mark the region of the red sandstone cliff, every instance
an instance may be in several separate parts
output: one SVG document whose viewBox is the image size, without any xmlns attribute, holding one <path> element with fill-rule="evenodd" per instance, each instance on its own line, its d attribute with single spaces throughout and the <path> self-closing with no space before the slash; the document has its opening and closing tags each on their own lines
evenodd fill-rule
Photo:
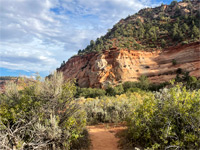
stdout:
<svg viewBox="0 0 200 150">
<path fill-rule="evenodd" d="M 59 71 L 62 71 L 66 80 L 70 80 L 75 78 L 80 87 L 104 87 L 109 84 L 116 84 L 127 81 L 136 81 L 140 75 L 147 75 L 151 82 L 157 83 L 167 81 L 176 77 L 176 69 L 180 68 L 185 71 L 189 71 L 192 76 L 200 77 L 200 43 L 196 41 L 196 43 L 180 46 L 170 48 L 166 50 L 149 52 L 145 51 L 127 50 L 119 50 L 115 48 L 108 50 L 102 52 L 102 54 L 94 53 L 87 54 L 83 56 L 77 56 L 70 58 L 64 66 L 59 69 Z M 176 60 L 177 64 L 173 66 L 172 61 L 173 59 Z"/>
</svg>

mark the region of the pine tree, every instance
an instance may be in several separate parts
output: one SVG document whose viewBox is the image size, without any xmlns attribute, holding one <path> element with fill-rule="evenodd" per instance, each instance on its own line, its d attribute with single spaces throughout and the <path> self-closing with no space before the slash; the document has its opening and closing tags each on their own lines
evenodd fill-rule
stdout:
<svg viewBox="0 0 200 150">
<path fill-rule="evenodd" d="M 172 36 L 174 40 L 177 40 L 178 38 L 178 24 L 176 22 L 173 26 L 172 32 Z"/>
<path fill-rule="evenodd" d="M 150 28 L 149 33 L 150 38 L 154 41 L 158 40 L 157 39 L 157 34 L 156 30 L 157 30 L 155 26 L 154 26 Z"/>
<path fill-rule="evenodd" d="M 90 42 L 91 47 L 92 46 L 96 45 L 95 44 L 95 43 L 92 39 Z"/>
<path fill-rule="evenodd" d="M 78 56 L 79 55 L 82 53 L 81 48 L 78 52 Z"/>
<path fill-rule="evenodd" d="M 187 33 L 189 30 L 189 28 L 187 24 L 185 22 L 182 27 L 182 29 L 183 33 Z"/>
<path fill-rule="evenodd" d="M 200 32 L 198 28 L 194 25 L 192 29 L 192 32 L 193 38 L 199 38 L 200 36 Z"/>
</svg>

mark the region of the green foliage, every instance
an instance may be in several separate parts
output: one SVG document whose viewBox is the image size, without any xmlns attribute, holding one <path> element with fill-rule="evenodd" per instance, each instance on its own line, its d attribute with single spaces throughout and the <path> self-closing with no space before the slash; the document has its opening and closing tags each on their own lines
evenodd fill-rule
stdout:
<svg viewBox="0 0 200 150">
<path fill-rule="evenodd" d="M 116 93 L 113 87 L 109 86 L 106 88 L 106 91 L 107 95 L 111 96 L 115 96 L 116 94 Z"/>
<path fill-rule="evenodd" d="M 174 59 L 173 58 L 172 63 L 173 65 L 177 65 L 177 61 Z"/>
<path fill-rule="evenodd" d="M 65 65 L 65 61 L 62 62 L 60 67 L 63 67 Z"/>
<path fill-rule="evenodd" d="M 78 87 L 76 92 L 75 97 L 80 98 L 80 97 L 89 98 L 93 98 L 107 96 L 114 96 L 123 94 L 129 91 L 130 93 L 130 91 L 134 92 L 142 90 L 151 91 L 156 91 L 164 87 L 169 84 L 167 83 L 168 82 L 155 85 L 157 84 L 151 84 L 148 80 L 148 78 L 144 75 L 143 75 L 139 77 L 138 82 L 131 82 L 129 81 L 122 84 L 120 84 L 114 87 L 113 86 L 109 86 L 105 89 L 89 88 L 80 88 Z"/>
<path fill-rule="evenodd" d="M 130 81 L 123 83 L 124 92 L 132 91 L 133 92 L 137 92 L 138 90 L 141 91 L 139 90 L 154 91 L 158 91 L 158 90 L 163 88 L 169 84 L 170 83 L 166 82 L 158 84 L 150 83 L 147 78 L 146 76 L 141 76 L 139 82 L 130 82 Z"/>
<path fill-rule="evenodd" d="M 146 96 L 148 96 L 148 94 L 142 91 L 138 91 L 137 93 L 133 93 L 129 92 L 130 93 L 118 95 L 114 97 L 106 96 L 108 97 L 96 98 L 94 99 L 90 98 L 86 99 L 84 105 L 85 105 L 85 109 L 87 113 L 87 119 L 89 124 L 95 124 L 101 122 L 109 122 L 116 123 L 125 121 L 127 116 L 128 116 L 132 109 L 135 109 L 135 105 L 136 105 L 145 99 Z"/>
<path fill-rule="evenodd" d="M 171 83 L 167 82 L 162 82 L 164 83 L 156 84 L 150 83 L 149 86 L 149 90 L 152 91 L 159 91 L 159 90 L 164 88 Z"/>
<path fill-rule="evenodd" d="M 178 74 L 180 74 L 184 71 L 180 68 L 178 68 L 176 72 Z"/>
<path fill-rule="evenodd" d="M 101 89 L 91 88 L 78 88 L 77 90 L 76 97 L 82 97 L 89 98 L 87 97 L 94 98 L 104 96 L 106 94 L 105 90 Z"/>
<path fill-rule="evenodd" d="M 136 82 L 132 82 L 128 81 L 124 83 L 123 82 L 123 87 L 125 92 L 132 88 L 137 88 L 137 83 Z"/>
<path fill-rule="evenodd" d="M 84 49 L 78 52 L 79 55 L 83 55 L 87 53 L 96 52 L 100 52 L 104 50 L 108 50 L 111 48 L 116 47 L 119 49 L 138 50 L 159 49 L 160 47 L 165 48 L 165 47 L 174 46 L 181 42 L 186 41 L 189 43 L 199 40 L 200 30 L 199 26 L 200 22 L 199 18 L 200 14 L 197 10 L 197 6 L 195 1 L 186 1 L 186 8 L 180 5 L 179 5 L 177 1 L 173 1 L 168 7 L 164 7 L 164 5 L 154 8 L 148 8 L 140 10 L 139 12 L 133 15 L 129 16 L 125 19 L 123 19 L 118 23 L 113 26 L 113 28 L 108 30 L 107 34 L 101 37 L 96 39 L 96 41 L 91 40 L 90 44 Z M 190 11 L 188 12 L 183 11 L 187 8 Z M 182 12 L 185 12 L 185 16 L 182 15 Z"/>
<path fill-rule="evenodd" d="M 182 41 L 184 39 L 183 35 L 184 36 L 179 26 L 179 23 L 175 23 L 173 26 L 172 32 L 172 36 L 174 40 L 178 41 Z"/>
<path fill-rule="evenodd" d="M 137 82 L 130 82 L 130 81 L 123 83 L 123 87 L 125 92 L 128 91 L 128 90 L 134 88 L 132 89 L 136 88 L 137 89 L 138 88 L 142 90 L 149 90 L 149 84 L 150 84 L 147 77 L 145 75 L 141 75 L 139 78 L 139 81 Z"/>
<path fill-rule="evenodd" d="M 90 139 L 88 131 L 85 129 L 84 128 L 82 135 L 76 140 L 72 141 L 72 143 L 70 149 L 71 150 L 90 150 L 90 146 L 91 142 L 90 144 Z"/>
<path fill-rule="evenodd" d="M 151 27 L 149 31 L 150 39 L 152 39 L 154 41 L 158 40 L 157 39 L 157 33 L 159 29 L 159 27 L 158 27 L 152 26 L 154 27 Z"/>
<path fill-rule="evenodd" d="M 146 149 L 170 149 L 168 148 L 177 149 L 200 149 L 200 133 L 199 129 L 200 123 L 200 90 L 191 92 L 186 90 L 186 88 L 178 85 L 170 89 L 164 89 L 159 92 L 156 92 L 154 96 L 144 99 L 143 103 L 139 104 L 129 117 L 127 121 L 128 125 L 127 139 L 135 146 L 139 145 Z"/>
<path fill-rule="evenodd" d="M 183 45 L 188 44 L 188 41 L 183 41 L 182 43 Z"/>
<path fill-rule="evenodd" d="M 139 83 L 138 84 L 139 88 L 144 89 L 142 90 L 147 90 L 149 87 L 149 83 L 148 79 L 145 75 L 141 75 L 139 78 Z"/>
<path fill-rule="evenodd" d="M 200 80 L 179 68 L 177 71 L 177 78 L 175 82 L 183 82 L 171 88 L 167 89 L 163 88 L 170 83 L 151 84 L 145 75 L 140 76 L 138 82 L 126 82 L 120 85 L 113 87 L 109 86 L 106 90 L 101 89 L 83 88 L 77 88 L 72 82 L 63 82 L 63 77 L 61 73 L 55 73 L 51 75 L 43 81 L 38 76 L 37 81 L 31 83 L 22 90 L 19 90 L 18 86 L 11 82 L 7 85 L 5 93 L 0 95 L 0 149 L 26 149 L 80 149 L 84 147 L 88 150 L 88 133 L 84 128 L 86 124 L 86 119 L 88 124 L 93 124 L 103 122 L 108 122 L 117 123 L 126 121 L 128 128 L 126 135 L 127 140 L 134 146 L 140 146 L 146 149 L 200 149 L 200 116 Z M 75 96 L 84 98 L 73 99 Z"/>
<path fill-rule="evenodd" d="M 107 95 L 112 96 L 119 95 L 123 93 L 124 93 L 124 89 L 122 85 L 119 85 L 115 87 L 114 88 L 110 86 L 108 88 L 107 86 L 106 93 Z"/>
<path fill-rule="evenodd" d="M 161 47 L 164 48 L 165 48 L 166 44 L 166 42 L 163 38 L 161 41 Z"/>
<path fill-rule="evenodd" d="M 121 84 L 119 85 L 115 87 L 114 86 L 115 94 L 116 95 L 120 95 L 125 92 L 124 91 L 122 84 L 121 86 Z"/>
<path fill-rule="evenodd" d="M 182 31 L 183 33 L 187 33 L 189 31 L 189 27 L 185 22 L 182 27 Z"/>
<path fill-rule="evenodd" d="M 36 81 L 32 83 L 32 85 L 26 87 L 25 86 L 23 90 L 19 91 L 17 85 L 13 83 L 7 85 L 5 94 L 1 94 L 0 105 L 0 149 L 3 149 L 7 147 L 11 149 L 45 149 L 43 148 L 52 149 L 70 149 L 72 142 L 78 139 L 81 135 L 86 122 L 85 115 L 84 111 L 81 108 L 78 101 L 74 101 L 73 97 L 76 91 L 76 86 L 72 83 L 64 83 L 63 77 L 61 73 L 55 73 L 44 81 Z"/>
<path fill-rule="evenodd" d="M 195 38 L 199 38 L 200 36 L 200 32 L 198 28 L 194 25 L 192 29 L 191 37 Z"/>
<path fill-rule="evenodd" d="M 182 82 L 186 87 L 186 88 L 191 90 L 200 89 L 200 79 L 195 78 L 197 77 L 191 76 L 190 77 L 189 72 L 185 72 L 180 68 L 178 68 L 177 73 L 177 75 L 175 79 L 176 82 Z"/>
<path fill-rule="evenodd" d="M 175 0 L 171 2 L 170 6 L 175 6 L 177 3 L 177 1 Z"/>
</svg>

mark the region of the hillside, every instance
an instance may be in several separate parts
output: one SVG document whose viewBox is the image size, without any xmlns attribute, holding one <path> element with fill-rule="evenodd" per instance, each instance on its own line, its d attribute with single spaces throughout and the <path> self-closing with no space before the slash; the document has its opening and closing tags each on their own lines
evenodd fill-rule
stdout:
<svg viewBox="0 0 200 150">
<path fill-rule="evenodd" d="M 137 13 L 135 15 L 129 16 L 125 19 L 121 19 L 118 23 L 114 25 L 112 29 L 109 29 L 106 35 L 96 39 L 96 41 L 91 40 L 90 44 L 84 50 L 79 50 L 78 54 L 81 55 L 92 52 L 100 52 L 103 50 L 109 49 L 113 47 L 116 47 L 120 49 L 137 50 L 162 49 L 170 46 L 174 46 L 180 43 L 190 43 L 198 40 L 200 33 L 199 27 L 200 21 L 200 2 L 197 0 L 192 1 L 187 1 L 176 3 L 178 2 L 174 1 L 169 5 L 162 5 L 158 7 L 154 8 L 146 8 L 141 10 Z"/>
<path fill-rule="evenodd" d="M 146 75 L 152 82 L 157 83 L 168 81 L 176 77 L 177 73 L 177 70 L 181 70 L 185 72 L 190 72 L 190 75 L 200 77 L 200 48 L 199 41 L 200 31 L 199 27 L 200 21 L 199 19 L 200 15 L 199 9 L 200 5 L 199 1 L 194 0 L 194 1 L 177 2 L 173 1 L 170 5 L 164 5 L 154 8 L 146 8 L 133 15 L 119 21 L 106 35 L 99 38 L 94 42 L 94 41 L 83 50 L 79 50 L 78 55 L 71 58 L 65 63 L 62 64 L 58 71 L 62 71 L 66 80 L 70 80 L 76 78 L 77 82 L 80 87 L 97 87 L 102 88 L 110 84 L 115 85 L 127 81 L 136 81 L 142 75 Z"/>
</svg>

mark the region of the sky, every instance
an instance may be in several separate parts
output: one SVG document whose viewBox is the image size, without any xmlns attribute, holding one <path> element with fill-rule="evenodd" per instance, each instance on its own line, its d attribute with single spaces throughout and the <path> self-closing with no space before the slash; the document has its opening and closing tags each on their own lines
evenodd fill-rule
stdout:
<svg viewBox="0 0 200 150">
<path fill-rule="evenodd" d="M 36 73 L 39 73 L 43 77 L 49 74 L 58 68 L 62 62 L 67 60 L 78 52 L 79 49 L 84 49 L 90 42 L 90 40 L 95 40 L 99 37 L 106 34 L 107 30 L 112 28 L 119 20 L 135 13 L 141 9 L 147 7 L 154 7 L 160 5 L 161 3 L 168 4 L 172 1 L 166 0 L 161 1 L 159 0 L 0 0 L 0 76 L 22 76 L 20 75 L 32 76 Z"/>
</svg>

